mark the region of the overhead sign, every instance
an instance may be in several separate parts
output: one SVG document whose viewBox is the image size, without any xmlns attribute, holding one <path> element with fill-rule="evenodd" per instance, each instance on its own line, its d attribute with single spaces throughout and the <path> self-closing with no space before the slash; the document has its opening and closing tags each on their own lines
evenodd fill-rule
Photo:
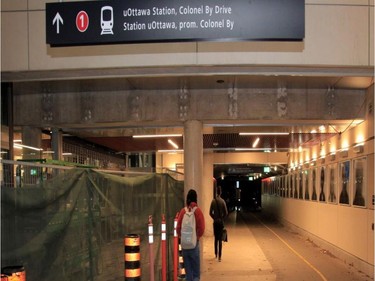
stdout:
<svg viewBox="0 0 375 281">
<path fill-rule="evenodd" d="M 110 1 L 93 1 L 46 3 L 46 42 L 52 46 L 141 43 L 156 42 L 206 41 L 241 41 L 245 40 L 272 41 L 300 41 L 304 39 L 305 29 L 305 1 L 299 0 L 193 0 L 186 1 L 181 0 L 114 0 Z"/>
</svg>

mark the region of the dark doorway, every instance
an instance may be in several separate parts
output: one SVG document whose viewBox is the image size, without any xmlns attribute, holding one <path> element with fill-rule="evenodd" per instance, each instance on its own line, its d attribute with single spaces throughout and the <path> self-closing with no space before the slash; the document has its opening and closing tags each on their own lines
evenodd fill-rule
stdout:
<svg viewBox="0 0 375 281">
<path fill-rule="evenodd" d="M 252 179 L 248 177 L 228 176 L 222 178 L 217 178 L 217 185 L 222 186 L 222 198 L 227 202 L 228 211 L 241 211 L 242 209 L 254 211 L 258 211 L 261 210 L 261 179 Z"/>
</svg>

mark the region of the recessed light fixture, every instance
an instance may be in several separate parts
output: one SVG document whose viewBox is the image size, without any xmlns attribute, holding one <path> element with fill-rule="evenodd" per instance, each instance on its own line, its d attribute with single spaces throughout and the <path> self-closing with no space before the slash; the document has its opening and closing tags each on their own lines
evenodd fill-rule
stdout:
<svg viewBox="0 0 375 281">
<path fill-rule="evenodd" d="M 332 153 L 329 155 L 330 161 L 335 161 L 336 157 L 336 155 L 334 151 L 333 153 Z"/>
<path fill-rule="evenodd" d="M 358 144 L 354 146 L 353 151 L 356 153 L 363 153 L 364 149 L 364 144 Z"/>
<path fill-rule="evenodd" d="M 174 149 L 170 150 L 166 149 L 164 150 L 159 150 L 156 152 L 161 153 L 180 153 L 184 151 L 183 149 Z"/>
<path fill-rule="evenodd" d="M 263 151 L 267 149 L 268 148 L 235 148 L 234 151 Z"/>
<path fill-rule="evenodd" d="M 168 143 L 172 145 L 175 149 L 178 149 L 179 148 L 177 144 L 170 139 L 168 139 Z"/>
<path fill-rule="evenodd" d="M 32 150 L 38 151 L 42 151 L 43 150 L 42 148 L 38 148 L 30 146 L 24 145 L 18 143 L 14 143 L 13 147 L 19 149 L 26 148 Z"/>
<path fill-rule="evenodd" d="M 340 156 L 343 158 L 347 158 L 348 156 L 348 149 L 344 149 L 340 151 Z"/>
<path fill-rule="evenodd" d="M 289 135 L 289 133 L 287 132 L 240 132 L 239 135 L 245 135 L 243 136 L 250 135 Z"/>
<path fill-rule="evenodd" d="M 136 138 L 154 138 L 171 137 L 180 137 L 183 135 L 181 134 L 154 134 L 152 135 L 134 135 L 131 137 Z"/>
<path fill-rule="evenodd" d="M 259 136 L 258 138 L 255 138 L 257 139 L 253 142 L 252 147 L 255 148 L 258 144 L 260 140 Z"/>
</svg>

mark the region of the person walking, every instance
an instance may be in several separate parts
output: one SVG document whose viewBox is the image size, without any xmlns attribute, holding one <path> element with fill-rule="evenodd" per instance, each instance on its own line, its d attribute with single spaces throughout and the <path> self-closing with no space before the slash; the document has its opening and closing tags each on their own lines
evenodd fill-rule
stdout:
<svg viewBox="0 0 375 281">
<path fill-rule="evenodd" d="M 197 200 L 197 192 L 193 189 L 189 189 L 186 199 L 186 207 L 182 208 L 178 215 L 177 224 L 176 230 L 178 235 L 181 239 L 182 253 L 186 275 L 186 281 L 200 281 L 200 252 L 199 239 L 203 236 L 205 228 L 205 223 L 204 216 L 202 210 L 198 207 Z M 195 220 L 192 224 L 195 228 L 192 238 L 186 240 L 193 240 L 193 246 L 184 248 L 183 239 L 186 239 L 182 236 L 186 236 L 189 231 L 185 225 L 187 220 L 186 218 L 189 214 L 193 214 Z"/>
<path fill-rule="evenodd" d="M 222 252 L 222 238 L 224 226 L 224 221 L 228 214 L 228 212 L 227 207 L 225 202 L 221 197 L 221 193 L 222 191 L 220 186 L 217 186 L 216 191 L 216 195 L 214 199 L 213 199 L 211 203 L 209 212 L 210 216 L 213 220 L 214 238 L 214 244 L 215 258 L 218 258 L 219 262 L 221 262 Z"/>
</svg>

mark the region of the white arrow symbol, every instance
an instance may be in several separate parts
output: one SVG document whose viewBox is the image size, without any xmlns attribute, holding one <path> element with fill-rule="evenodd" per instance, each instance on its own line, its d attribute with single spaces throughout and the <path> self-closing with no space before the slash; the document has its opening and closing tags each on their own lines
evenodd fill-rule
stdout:
<svg viewBox="0 0 375 281">
<path fill-rule="evenodd" d="M 53 26 L 56 22 L 57 24 L 57 34 L 59 34 L 60 28 L 60 23 L 63 24 L 63 20 L 59 13 L 57 11 L 57 13 L 53 20 Z"/>
</svg>

